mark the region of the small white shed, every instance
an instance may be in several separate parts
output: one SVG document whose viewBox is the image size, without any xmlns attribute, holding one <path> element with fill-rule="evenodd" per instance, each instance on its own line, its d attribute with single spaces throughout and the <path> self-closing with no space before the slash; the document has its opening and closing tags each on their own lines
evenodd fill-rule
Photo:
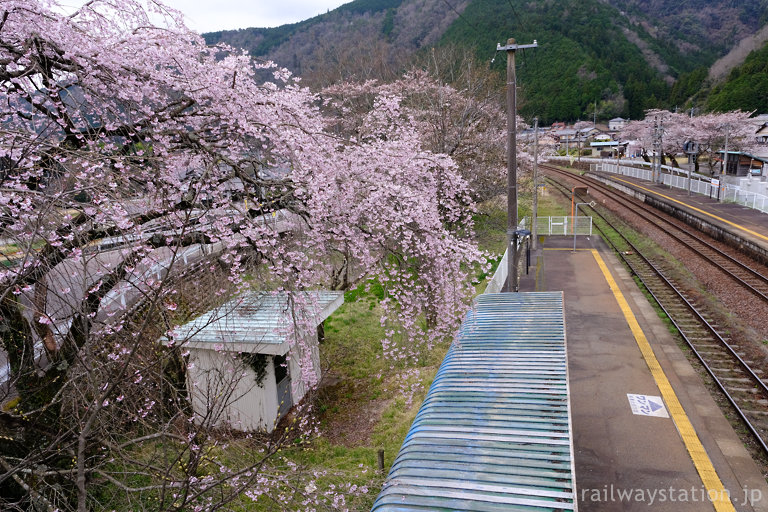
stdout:
<svg viewBox="0 0 768 512">
<path fill-rule="evenodd" d="M 208 312 L 175 330 L 176 342 L 189 350 L 187 386 L 193 409 L 198 419 L 209 418 L 218 426 L 227 426 L 240 431 L 272 431 L 281 417 L 303 398 L 310 386 L 318 382 L 320 377 L 318 328 L 326 318 L 344 302 L 343 293 L 330 291 L 311 291 L 307 292 L 254 292 L 239 297 L 214 310 Z"/>
</svg>

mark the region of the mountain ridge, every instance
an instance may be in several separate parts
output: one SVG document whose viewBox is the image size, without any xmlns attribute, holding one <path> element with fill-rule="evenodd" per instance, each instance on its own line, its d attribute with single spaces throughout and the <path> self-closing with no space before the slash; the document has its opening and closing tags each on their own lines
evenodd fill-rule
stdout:
<svg viewBox="0 0 768 512">
<path fill-rule="evenodd" d="M 746 38 L 762 32 L 768 0 L 692 0 L 682 3 L 664 0 L 546 0 L 542 2 L 470 0 L 355 0 L 327 13 L 294 24 L 268 29 L 254 28 L 203 34 L 208 43 L 224 42 L 244 48 L 257 57 L 270 59 L 302 76 L 308 84 L 320 86 L 348 79 L 390 79 L 398 75 L 418 55 L 431 47 L 449 45 L 473 49 L 478 59 L 490 61 L 495 45 L 513 35 L 521 42 L 537 39 L 541 47 L 522 58 L 518 81 L 521 85 L 521 113 L 525 116 L 537 115 L 545 122 L 557 119 L 571 120 L 594 115 L 595 107 L 600 118 L 641 116 L 645 109 L 695 101 L 693 74 L 697 77 Z M 722 77 L 747 57 L 744 51 L 724 61 Z M 493 69 L 503 72 L 503 59 L 497 59 Z M 688 85 L 677 86 L 681 79 Z"/>
</svg>

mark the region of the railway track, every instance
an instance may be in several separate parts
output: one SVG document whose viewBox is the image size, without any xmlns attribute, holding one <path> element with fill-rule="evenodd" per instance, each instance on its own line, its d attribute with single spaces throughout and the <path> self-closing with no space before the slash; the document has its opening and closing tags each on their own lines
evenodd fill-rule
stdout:
<svg viewBox="0 0 768 512">
<path fill-rule="evenodd" d="M 698 359 L 723 395 L 731 405 L 763 453 L 768 457 L 768 387 L 764 381 L 763 371 L 754 367 L 755 363 L 744 353 L 743 348 L 732 340 L 695 301 L 675 279 L 662 262 L 655 262 L 644 255 L 622 232 L 622 228 L 611 222 L 596 208 L 591 208 L 598 221 L 593 224 L 638 279 L 672 322 L 688 346 Z M 570 199 L 571 189 L 551 175 L 567 175 L 569 179 L 597 188 L 596 182 L 555 168 L 546 168 L 550 173 L 550 182 Z M 688 233 L 689 240 L 683 241 L 686 237 L 679 235 L 674 237 L 698 254 L 701 244 L 710 245 Z M 642 216 L 647 219 L 658 217 L 654 214 L 644 211 L 651 208 L 640 201 L 627 202 L 618 197 L 618 201 L 643 210 Z M 742 286 L 746 280 L 736 276 L 744 270 L 733 271 L 723 270 Z M 702 257 L 708 258 L 710 254 L 721 254 L 719 250 L 713 252 L 702 246 Z M 611 197 L 621 193 L 614 190 L 600 191 Z M 764 300 L 768 300 L 756 287 L 753 293 L 760 294 Z M 725 266 L 718 262 L 718 268 Z M 768 284 L 763 278 L 766 289 Z"/>
<path fill-rule="evenodd" d="M 553 167 L 543 166 L 550 172 L 568 176 L 568 178 L 598 190 L 615 202 L 629 209 L 655 227 L 706 260 L 711 265 L 760 299 L 768 302 L 768 278 L 753 268 L 749 264 L 730 255 L 720 249 L 704 237 L 698 236 L 690 231 L 691 227 L 647 205 L 643 202 L 626 195 L 597 180 L 572 174 Z"/>
</svg>

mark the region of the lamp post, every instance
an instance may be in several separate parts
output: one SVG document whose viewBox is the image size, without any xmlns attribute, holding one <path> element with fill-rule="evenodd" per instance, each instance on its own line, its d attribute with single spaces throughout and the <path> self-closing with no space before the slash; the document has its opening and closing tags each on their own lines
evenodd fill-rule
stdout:
<svg viewBox="0 0 768 512">
<path fill-rule="evenodd" d="M 576 237 L 577 231 L 578 211 L 578 207 L 584 205 L 588 205 L 594 208 L 595 204 L 594 200 L 589 202 L 575 203 L 575 213 L 573 225 L 573 252 L 576 253 Z"/>
</svg>

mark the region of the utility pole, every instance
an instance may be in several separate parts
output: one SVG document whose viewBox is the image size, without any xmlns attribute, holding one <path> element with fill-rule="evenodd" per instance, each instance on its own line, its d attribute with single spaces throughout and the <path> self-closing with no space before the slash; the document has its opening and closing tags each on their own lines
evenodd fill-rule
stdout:
<svg viewBox="0 0 768 512">
<path fill-rule="evenodd" d="M 593 122 L 593 127 L 596 128 L 596 120 L 597 106 L 597 102 L 596 100 L 594 105 Z"/>
<path fill-rule="evenodd" d="M 538 235 L 537 231 L 538 203 L 538 191 L 539 187 L 538 180 L 538 118 L 534 118 L 534 133 L 535 137 L 534 142 L 534 156 L 533 179 L 533 197 L 531 229 L 532 234 L 531 247 L 534 251 L 537 249 L 537 239 Z"/>
<path fill-rule="evenodd" d="M 717 199 L 719 202 L 721 195 L 721 190 L 723 190 L 726 174 L 727 176 L 727 168 L 729 156 L 728 151 L 728 138 L 730 126 L 726 124 L 724 127 L 725 129 L 725 141 L 723 163 L 721 171 L 721 175 L 719 180 L 719 184 L 717 194 Z"/>
<path fill-rule="evenodd" d="M 654 123 L 653 139 L 654 155 L 654 159 L 652 171 L 652 182 L 662 182 L 661 169 L 662 162 L 661 153 L 663 146 L 662 142 L 663 130 L 663 118 L 660 122 L 656 116 Z"/>
<path fill-rule="evenodd" d="M 577 165 L 580 169 L 581 146 L 581 131 L 578 129 L 576 130 L 577 134 L 577 161 Z"/>
<path fill-rule="evenodd" d="M 724 149 L 723 168 L 721 174 L 727 175 L 727 168 L 729 155 L 728 154 L 728 144 L 729 126 L 725 124 L 725 144 Z"/>
<path fill-rule="evenodd" d="M 659 149 L 658 175 L 657 175 L 659 183 L 663 184 L 662 173 L 662 163 L 664 159 L 663 156 L 663 134 L 664 130 L 663 125 L 663 116 L 660 120 L 659 125 L 658 141 Z"/>
<path fill-rule="evenodd" d="M 651 167 L 652 173 L 652 180 L 651 178 L 652 183 L 656 183 L 656 167 L 657 163 L 656 163 L 658 155 L 657 148 L 658 119 L 658 117 L 654 117 L 654 125 L 652 138 L 653 156 L 652 169 Z"/>
<path fill-rule="evenodd" d="M 518 292 L 518 283 L 517 268 L 518 264 L 517 231 L 518 220 L 517 209 L 517 181 L 516 128 L 516 82 L 515 53 L 517 49 L 536 48 L 538 43 L 534 40 L 533 44 L 523 45 L 518 45 L 514 38 L 509 38 L 505 47 L 497 43 L 497 51 L 507 51 L 507 162 L 508 182 L 507 215 L 507 239 L 508 243 L 507 280 L 504 291 L 511 292 Z"/>
</svg>

